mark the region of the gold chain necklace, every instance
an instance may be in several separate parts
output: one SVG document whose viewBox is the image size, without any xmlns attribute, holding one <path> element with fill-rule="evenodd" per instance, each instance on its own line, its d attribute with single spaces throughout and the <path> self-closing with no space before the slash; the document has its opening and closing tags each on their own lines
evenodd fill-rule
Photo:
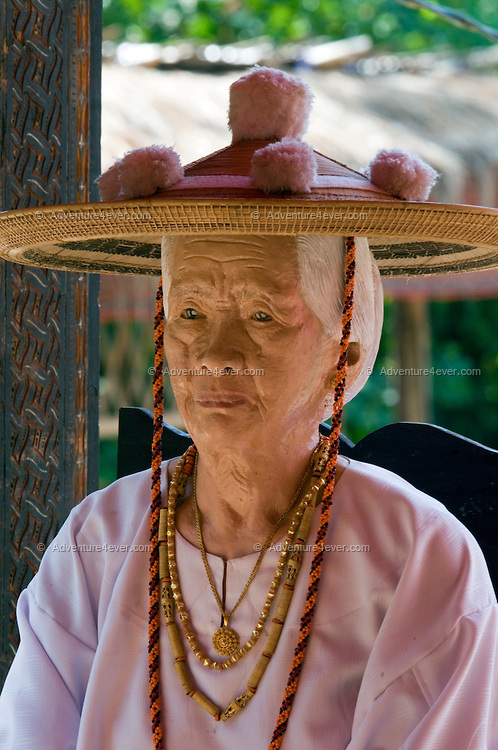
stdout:
<svg viewBox="0 0 498 750">
<path fill-rule="evenodd" d="M 288 556 L 285 582 L 266 644 L 248 681 L 246 690 L 231 701 L 224 712 L 193 685 L 188 672 L 185 655 L 174 615 L 175 603 L 184 628 L 189 619 L 182 601 L 182 612 L 178 604 L 181 597 L 175 562 L 173 554 L 174 572 L 170 568 L 170 548 L 174 541 L 174 509 L 172 529 L 170 525 L 169 513 L 170 507 L 176 508 L 177 500 L 183 496 L 191 474 L 196 450 L 193 446 L 189 448 L 177 465 L 169 490 L 168 509 L 164 508 L 160 511 L 159 534 L 159 573 L 161 584 L 161 601 L 176 670 L 184 692 L 217 720 L 227 720 L 244 708 L 253 696 L 277 646 L 292 598 L 297 577 L 300 570 L 308 534 L 319 491 L 325 484 L 325 471 L 328 455 L 328 443 L 321 443 L 316 450 L 313 472 L 313 484 L 301 501 L 291 524 L 294 528 L 292 535 L 288 534 L 286 541 L 287 551 L 292 540 L 292 553 Z M 233 655 L 225 662 L 214 662 L 201 660 L 204 665 L 222 669 L 238 660 L 239 656 Z M 249 649 L 242 647 L 240 656 Z M 299 526 L 296 519 L 299 513 Z M 194 650 L 195 655 L 200 658 L 198 653 Z"/>
<path fill-rule="evenodd" d="M 298 488 L 285 512 L 280 517 L 266 538 L 252 571 L 236 603 L 229 614 L 225 611 L 215 585 L 209 565 L 202 535 L 196 490 L 197 482 L 198 454 L 197 453 L 193 475 L 193 504 L 196 530 L 203 563 L 210 586 L 222 617 L 222 625 L 213 633 L 212 643 L 216 652 L 223 656 L 229 656 L 237 650 L 240 642 L 239 634 L 233 628 L 229 627 L 229 622 L 235 611 L 243 599 L 255 577 L 261 565 L 265 554 L 268 549 L 277 530 L 294 506 L 300 494 L 311 467 L 311 460 Z M 281 576 L 281 572 L 278 568 L 276 575 L 280 572 L 278 576 L 278 582 Z"/>
</svg>

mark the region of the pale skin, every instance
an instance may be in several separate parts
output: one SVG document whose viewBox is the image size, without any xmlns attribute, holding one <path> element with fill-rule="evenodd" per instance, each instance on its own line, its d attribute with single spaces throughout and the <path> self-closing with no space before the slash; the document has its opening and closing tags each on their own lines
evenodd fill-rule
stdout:
<svg viewBox="0 0 498 750">
<path fill-rule="evenodd" d="M 194 238 L 175 242 L 170 261 L 171 285 L 168 296 L 168 314 L 165 326 L 164 344 L 169 367 L 190 372 L 170 378 L 180 414 L 198 449 L 197 499 L 201 517 L 203 538 L 207 551 L 228 560 L 253 553 L 256 545 L 262 543 L 291 503 L 308 466 L 311 454 L 318 441 L 318 426 L 323 417 L 326 396 L 333 389 L 340 342 L 324 334 L 321 323 L 305 304 L 300 291 L 296 252 L 291 238 L 285 237 L 228 237 Z M 177 529 L 191 544 L 198 546 L 190 488 L 177 512 Z M 284 534 L 290 522 L 286 517 L 275 534 L 275 540 Z"/>
</svg>

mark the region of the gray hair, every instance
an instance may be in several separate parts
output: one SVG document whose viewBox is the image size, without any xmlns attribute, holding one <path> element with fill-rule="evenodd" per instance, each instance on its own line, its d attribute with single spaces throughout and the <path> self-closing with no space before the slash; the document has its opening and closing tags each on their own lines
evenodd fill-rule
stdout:
<svg viewBox="0 0 498 750">
<path fill-rule="evenodd" d="M 340 339 L 345 282 L 345 241 L 343 237 L 326 235 L 299 235 L 294 238 L 297 255 L 299 280 L 304 301 L 320 322 L 326 334 Z M 348 374 L 345 401 L 351 400 L 362 388 L 369 376 L 377 354 L 381 333 L 383 314 L 383 296 L 379 273 L 369 247 L 367 239 L 358 237 L 356 241 L 356 259 L 354 305 L 350 341 L 359 344 L 359 360 L 348 368 Z M 165 236 L 162 241 L 162 267 L 165 312 L 167 316 L 167 302 L 170 285 L 169 260 L 175 237 Z M 333 394 L 326 403 L 325 418 L 332 414 Z"/>
</svg>

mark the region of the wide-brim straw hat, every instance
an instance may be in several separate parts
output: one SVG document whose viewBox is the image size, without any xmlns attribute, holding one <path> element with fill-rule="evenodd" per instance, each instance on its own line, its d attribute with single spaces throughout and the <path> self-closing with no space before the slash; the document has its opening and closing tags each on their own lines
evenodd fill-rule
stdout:
<svg viewBox="0 0 498 750">
<path fill-rule="evenodd" d="M 182 168 L 173 149 L 153 147 L 132 152 L 114 165 L 101 179 L 101 195 L 113 198 L 102 202 L 29 208 L 0 213 L 0 255 L 10 261 L 59 269 L 128 274 L 160 274 L 162 236 L 202 234 L 212 235 L 294 235 L 323 234 L 367 237 L 382 275 L 432 274 L 483 269 L 498 266 L 498 209 L 436 203 L 424 201 L 436 174 L 416 157 L 399 152 L 380 152 L 364 175 L 313 150 L 299 139 L 306 127 L 312 95 L 306 84 L 281 72 L 260 67 L 231 86 L 229 121 L 233 135 L 232 145 Z M 142 179 L 147 171 L 151 179 Z"/>
</svg>

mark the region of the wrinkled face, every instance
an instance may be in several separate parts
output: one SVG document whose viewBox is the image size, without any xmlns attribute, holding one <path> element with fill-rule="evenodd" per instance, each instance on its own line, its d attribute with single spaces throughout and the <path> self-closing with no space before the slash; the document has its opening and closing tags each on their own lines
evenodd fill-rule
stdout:
<svg viewBox="0 0 498 750">
<path fill-rule="evenodd" d="M 316 435 L 316 427 L 323 417 L 324 402 L 334 374 L 339 350 L 338 342 L 326 339 L 320 322 L 303 301 L 299 284 L 296 253 L 292 237 L 227 237 L 181 239 L 173 244 L 169 266 L 171 283 L 168 296 L 168 314 L 165 326 L 165 350 L 177 404 L 185 425 L 194 439 L 215 438 L 227 443 L 241 436 L 262 435 L 273 439 L 298 426 Z"/>
</svg>

